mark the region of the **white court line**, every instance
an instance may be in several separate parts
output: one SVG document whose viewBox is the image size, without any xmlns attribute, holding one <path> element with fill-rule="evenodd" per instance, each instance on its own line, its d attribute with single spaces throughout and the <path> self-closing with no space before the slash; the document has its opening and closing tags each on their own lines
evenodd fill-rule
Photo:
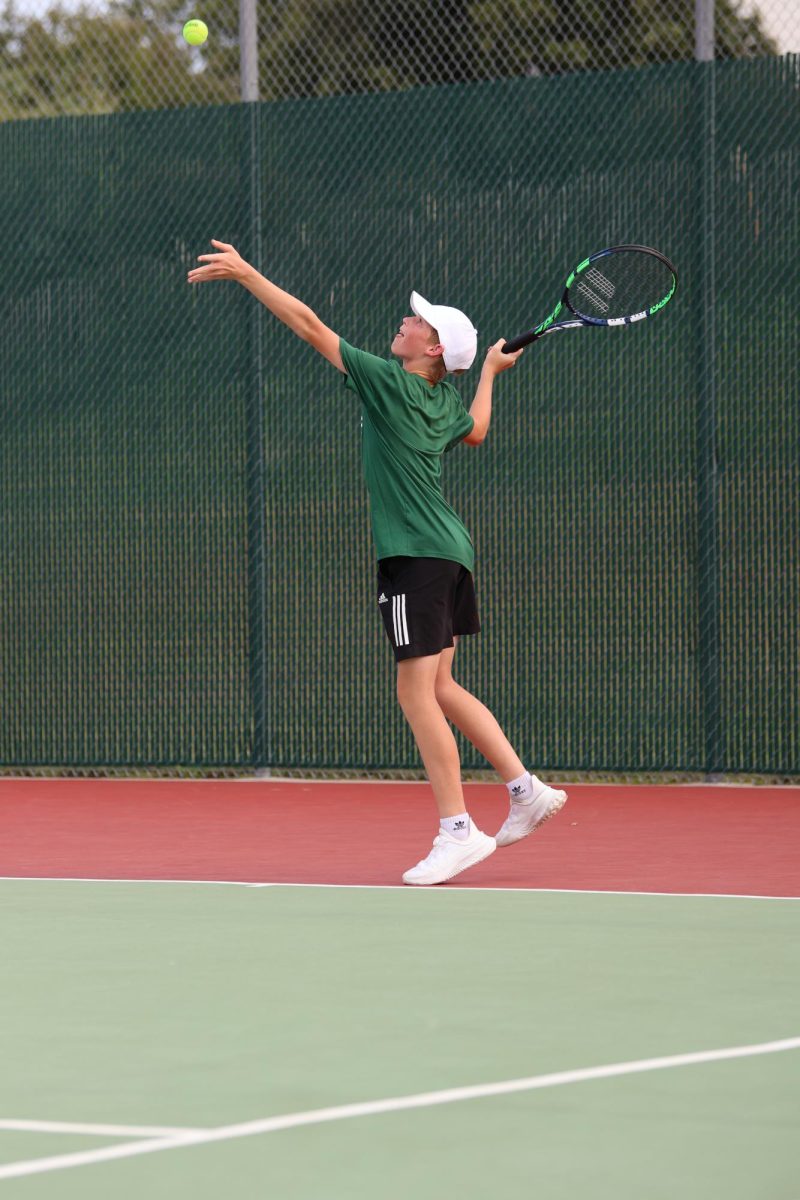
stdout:
<svg viewBox="0 0 800 1200">
<path fill-rule="evenodd" d="M 70 1134 L 104 1137 L 137 1137 L 146 1138 L 178 1136 L 188 1134 L 194 1134 L 206 1131 L 198 1128 L 117 1125 L 10 1119 L 0 1118 L 0 1131 L 4 1130 L 37 1133 Z"/>
<path fill-rule="evenodd" d="M 639 1060 L 566 1071 L 488 1084 L 483 1084 L 275 1116 L 174 1137 L 168 1137 L 27 1161 L 20 1161 L 0 1167 L 0 1180 L 87 1165 L 167 1150 L 226 1141 L 300 1127 L 511 1094 L 594 1080 L 800 1049 L 800 1036 L 777 1041 Z"/>
<path fill-rule="evenodd" d="M 254 882 L 234 880 L 197 880 L 179 879 L 139 878 L 134 879 L 105 877 L 78 877 L 0 876 L 0 882 L 23 882 L 30 883 L 41 882 L 56 883 L 60 882 L 69 883 L 77 882 L 82 883 L 195 885 L 214 886 L 255 887 L 260 888 L 276 886 L 306 886 L 291 884 L 287 885 L 264 882 Z"/>
<path fill-rule="evenodd" d="M 250 887 L 326 888 L 348 890 L 388 890 L 419 893 L 456 895 L 462 892 L 505 893 L 530 894 L 640 896 L 645 897 L 694 898 L 763 900 L 799 900 L 800 896 L 777 896 L 758 894 L 698 893 L 585 889 L 532 888 L 466 886 L 415 888 L 411 889 L 403 885 L 372 885 L 284 882 L 250 883 L 242 885 Z"/>
<path fill-rule="evenodd" d="M 35 883 L 39 882 L 58 883 L 161 884 L 247 887 L 252 889 L 275 888 L 304 888 L 350 890 L 387 890 L 412 894 L 445 894 L 456 895 L 467 892 L 529 894 L 598 895 L 685 898 L 799 901 L 800 895 L 780 896 L 757 894 L 698 893 L 617 890 L 457 886 L 449 887 L 409 888 L 402 884 L 382 885 L 343 884 L 298 882 L 265 882 L 230 880 L 196 880 L 148 878 L 142 879 L 79 877 L 0 876 L 0 882 L 14 882 Z"/>
</svg>

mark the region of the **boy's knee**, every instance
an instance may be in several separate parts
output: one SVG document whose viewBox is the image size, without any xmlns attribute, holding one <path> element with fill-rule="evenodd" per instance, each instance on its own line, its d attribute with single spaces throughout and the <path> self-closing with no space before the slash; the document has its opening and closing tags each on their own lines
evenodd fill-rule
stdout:
<svg viewBox="0 0 800 1200">
<path fill-rule="evenodd" d="M 453 696 L 458 686 L 450 675 L 445 678 L 436 680 L 435 687 L 435 699 L 440 706 L 444 708 Z"/>
<path fill-rule="evenodd" d="M 414 689 L 413 683 L 409 680 L 400 672 L 398 672 L 396 682 L 396 694 L 400 706 L 404 708 L 406 703 L 411 701 Z"/>
<path fill-rule="evenodd" d="M 423 708 L 434 700 L 435 692 L 433 686 L 427 686 L 424 681 L 414 677 L 408 677 L 398 674 L 397 683 L 397 698 L 401 707 L 406 714 Z"/>
</svg>

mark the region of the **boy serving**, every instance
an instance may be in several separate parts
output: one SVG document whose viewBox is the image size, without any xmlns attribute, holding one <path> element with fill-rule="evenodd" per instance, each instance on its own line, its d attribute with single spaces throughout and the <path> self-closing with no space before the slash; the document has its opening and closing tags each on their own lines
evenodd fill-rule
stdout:
<svg viewBox="0 0 800 1200">
<path fill-rule="evenodd" d="M 397 664 L 397 698 L 411 729 L 436 800 L 440 823 L 430 854 L 402 875 L 406 885 L 439 885 L 534 831 L 561 809 L 568 798 L 527 771 L 489 709 L 456 682 L 452 670 L 458 638 L 480 632 L 473 576 L 474 551 L 469 532 L 443 495 L 441 483 L 442 454 L 461 442 L 474 447 L 484 442 L 491 420 L 493 383 L 498 374 L 514 366 L 523 351 L 504 355 L 502 338 L 489 348 L 469 412 L 446 375 L 469 370 L 477 353 L 477 333 L 468 317 L 456 308 L 430 303 L 416 292 L 391 344 L 391 360 L 355 348 L 324 324 L 308 306 L 264 277 L 228 244 L 212 240 L 216 252 L 199 256 L 200 265 L 187 275 L 191 284 L 220 279 L 236 280 L 346 377 L 346 386 L 359 397 L 362 407 L 362 462 L 370 500 L 371 523 L 377 563 L 377 603 Z M 495 838 L 479 830 L 465 809 L 458 749 L 450 724 L 455 725 L 494 767 L 508 787 L 510 812 Z"/>
</svg>

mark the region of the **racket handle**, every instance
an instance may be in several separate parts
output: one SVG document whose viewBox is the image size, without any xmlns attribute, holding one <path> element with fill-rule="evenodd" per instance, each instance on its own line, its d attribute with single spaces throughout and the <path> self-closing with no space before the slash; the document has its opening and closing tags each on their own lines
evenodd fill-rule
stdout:
<svg viewBox="0 0 800 1200">
<path fill-rule="evenodd" d="M 537 329 L 529 330 L 506 342 L 501 349 L 501 353 L 508 354 L 513 353 L 522 348 L 528 345 L 541 336 Z"/>
</svg>

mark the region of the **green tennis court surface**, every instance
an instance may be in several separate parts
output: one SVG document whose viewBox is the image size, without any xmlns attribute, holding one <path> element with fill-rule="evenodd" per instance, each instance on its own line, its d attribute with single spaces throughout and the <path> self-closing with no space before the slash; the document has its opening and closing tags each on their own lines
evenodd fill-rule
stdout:
<svg viewBox="0 0 800 1200">
<path fill-rule="evenodd" d="M 609 1077 L 585 1078 L 589 1068 L 797 1039 L 800 984 L 800 901 L 708 897 L 357 889 L 29 881 L 0 882 L 4 985 L 0 994 L 0 1186 L 8 1197 L 216 1198 L 225 1195 L 303 1200 L 448 1196 L 596 1200 L 795 1199 L 799 1050 L 631 1070 Z M 308 1124 L 274 1130 L 268 1118 L 406 1097 L 409 1107 L 311 1117 Z M 426 1103 L 423 1094 L 522 1079 L 539 1081 L 516 1092 Z M 221 1131 L 193 1144 L 177 1145 L 185 1130 Z M 127 1156 L 104 1161 L 99 1152 L 111 1147 Z M 552 1082 L 539 1077 L 564 1071 L 575 1074 Z"/>
</svg>

